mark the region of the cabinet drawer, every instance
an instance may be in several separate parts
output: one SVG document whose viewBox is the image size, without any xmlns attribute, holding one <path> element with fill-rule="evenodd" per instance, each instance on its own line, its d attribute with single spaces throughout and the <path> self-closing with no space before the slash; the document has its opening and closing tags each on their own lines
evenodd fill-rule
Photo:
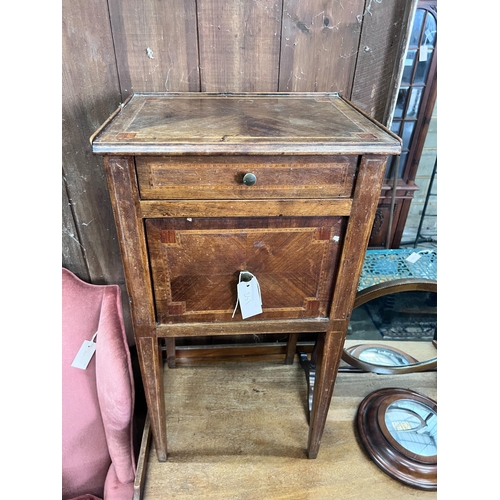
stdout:
<svg viewBox="0 0 500 500">
<path fill-rule="evenodd" d="M 352 194 L 358 156 L 345 156 L 313 157 L 301 156 L 271 157 L 253 156 L 233 157 L 136 157 L 136 165 L 141 199 L 255 199 L 288 198 L 349 198 Z M 244 183 L 245 174 L 254 174 L 255 182 L 252 186 Z"/>
</svg>

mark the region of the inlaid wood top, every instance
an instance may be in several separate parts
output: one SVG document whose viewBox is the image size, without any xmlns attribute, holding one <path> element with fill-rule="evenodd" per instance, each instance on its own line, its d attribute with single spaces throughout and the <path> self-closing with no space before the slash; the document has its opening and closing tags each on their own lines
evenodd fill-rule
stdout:
<svg viewBox="0 0 500 500">
<path fill-rule="evenodd" d="M 140 93 L 133 95 L 113 117 L 109 119 L 91 139 L 94 153 L 107 154 L 327 154 L 399 154 L 401 150 L 401 140 L 381 125 L 374 121 L 336 93 L 215 94 L 205 93 Z"/>
</svg>

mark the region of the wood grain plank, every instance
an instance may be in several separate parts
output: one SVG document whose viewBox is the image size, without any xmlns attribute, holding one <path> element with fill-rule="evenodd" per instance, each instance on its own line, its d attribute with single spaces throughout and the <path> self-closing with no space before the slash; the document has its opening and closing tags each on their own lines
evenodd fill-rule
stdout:
<svg viewBox="0 0 500 500">
<path fill-rule="evenodd" d="M 198 0 L 198 9 L 200 56 L 201 90 L 210 92 L 265 91 L 277 91 L 280 45 L 281 1 L 275 0 L 243 1 L 237 0 Z"/>
<path fill-rule="evenodd" d="M 323 318 L 316 319 L 271 320 L 262 321 L 258 320 L 254 321 L 235 321 L 229 322 L 207 323 L 175 324 L 159 324 L 157 327 L 157 335 L 160 337 L 186 337 L 200 335 L 201 331 L 205 335 L 234 335 L 288 333 L 310 332 L 314 333 L 324 331 L 328 328 L 329 322 Z M 336 320 L 332 324 L 339 329 L 344 326 L 345 322 Z"/>
<path fill-rule="evenodd" d="M 234 217 L 263 216 L 342 216 L 349 215 L 351 211 L 352 199 L 327 199 L 323 200 L 305 199 L 303 200 L 262 200 L 257 204 L 251 200 L 234 200 L 230 201 L 224 200 L 207 201 L 202 204 L 196 200 L 190 201 L 140 201 L 141 217 L 146 218 L 179 217 L 191 218 L 196 217 L 225 217 L 229 213 Z"/>
<path fill-rule="evenodd" d="M 198 49 L 196 27 L 196 7 L 195 0 L 186 0 L 181 2 L 173 0 L 158 1 L 154 0 L 109 0 L 109 7 L 121 88 L 124 97 L 138 91 L 199 91 Z"/>
<path fill-rule="evenodd" d="M 387 125 L 397 94 L 399 79 L 403 66 L 403 60 L 408 38 L 408 25 L 416 5 L 416 0 L 402 2 L 398 0 L 390 0 L 382 2 L 369 2 L 363 14 L 363 23 L 359 54 L 350 99 L 360 107 L 368 114 L 382 123 Z"/>
<path fill-rule="evenodd" d="M 279 356 L 275 361 L 247 362 L 242 359 L 232 362 L 198 365 L 165 371 L 165 380 L 170 456 L 167 463 L 158 463 L 152 449 L 149 457 L 143 500 L 164 500 L 167 494 L 177 500 L 306 500 L 382 500 L 435 500 L 438 496 L 436 492 L 423 491 L 404 485 L 385 474 L 366 454 L 357 438 L 354 423 L 357 409 L 363 398 L 377 389 L 393 386 L 409 388 L 437 400 L 437 373 L 429 373 L 389 376 L 343 373 L 339 374 L 322 444 L 321 458 L 307 461 L 303 450 L 308 426 L 304 408 L 307 397 L 307 387 L 303 371 L 298 363 L 290 366 L 283 365 L 283 357 Z"/>
<path fill-rule="evenodd" d="M 329 91 L 338 92 L 346 96 L 350 94 L 356 63 L 361 26 L 359 18 L 363 10 L 364 0 L 354 0 L 350 2 L 333 2 L 322 0 L 285 0 L 283 12 L 281 56 L 279 83 L 279 91 Z"/>
<path fill-rule="evenodd" d="M 67 187 L 68 202 L 72 204 L 74 222 L 78 229 L 79 238 L 91 282 L 96 284 L 123 283 L 124 277 L 111 206 L 107 189 L 102 159 L 92 154 L 89 137 L 119 105 L 121 98 L 108 17 L 107 2 L 103 0 L 64 0 L 62 6 L 62 84 L 63 88 L 62 101 L 62 150 L 63 174 Z M 69 248 L 71 236 L 67 231 L 63 236 L 63 247 Z M 74 267 L 72 256 L 71 262 L 66 260 L 67 266 Z"/>
<path fill-rule="evenodd" d="M 80 242 L 71 208 L 71 205 L 67 195 L 67 190 L 65 181 L 63 177 L 62 188 L 62 231 L 63 235 L 62 244 L 62 265 L 84 281 L 89 282 L 90 278 L 86 264 L 82 246 Z"/>
</svg>

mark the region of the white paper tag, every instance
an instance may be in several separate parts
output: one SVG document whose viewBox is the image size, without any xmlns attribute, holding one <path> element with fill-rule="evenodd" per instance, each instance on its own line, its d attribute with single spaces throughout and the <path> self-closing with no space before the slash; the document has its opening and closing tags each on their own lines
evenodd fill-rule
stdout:
<svg viewBox="0 0 500 500">
<path fill-rule="evenodd" d="M 421 45 L 419 51 L 419 62 L 423 62 L 427 61 L 428 57 L 428 46 L 426 45 Z"/>
<path fill-rule="evenodd" d="M 421 257 L 420 253 L 414 252 L 413 253 L 409 255 L 405 260 L 411 263 L 416 263 Z"/>
<path fill-rule="evenodd" d="M 254 275 L 246 271 L 240 272 L 239 281 L 237 287 L 237 302 L 233 314 L 233 318 L 239 303 L 242 316 L 243 319 L 262 313 L 262 302 L 260 288 L 259 284 Z M 248 278 L 250 275 L 250 281 L 242 281 L 242 277 Z"/>
<path fill-rule="evenodd" d="M 94 340 L 97 334 L 97 331 L 93 336 L 91 340 L 85 340 L 79 350 L 71 365 L 73 367 L 85 370 L 95 352 L 96 348 L 96 344 Z"/>
</svg>

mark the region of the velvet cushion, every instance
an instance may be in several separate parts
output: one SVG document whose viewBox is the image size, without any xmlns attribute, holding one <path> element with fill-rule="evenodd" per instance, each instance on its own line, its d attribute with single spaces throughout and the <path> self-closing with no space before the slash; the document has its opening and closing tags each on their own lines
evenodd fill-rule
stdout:
<svg viewBox="0 0 500 500">
<path fill-rule="evenodd" d="M 62 379 L 63 383 L 62 400 L 62 480 L 63 500 L 92 495 L 98 498 L 126 500 L 133 497 L 133 488 L 135 465 L 133 450 L 132 421 L 135 396 L 130 355 L 123 324 L 119 287 L 115 285 L 91 285 L 82 281 L 69 271 L 63 268 L 62 306 Z M 72 361 L 85 340 L 90 340 L 97 331 L 96 351 L 85 371 L 71 366 Z M 119 497 L 113 494 L 119 491 Z"/>
<path fill-rule="evenodd" d="M 105 288 L 103 302 L 107 306 L 102 308 L 100 320 L 99 332 L 114 332 L 106 336 L 98 332 L 97 338 L 96 359 L 96 373 L 98 396 L 108 449 L 117 481 L 122 484 L 133 484 L 135 477 L 135 463 L 133 445 L 133 416 L 135 393 L 131 360 L 123 323 L 122 315 L 117 315 L 116 311 L 121 308 L 120 292 L 119 286 Z"/>
<path fill-rule="evenodd" d="M 90 494 L 86 494 L 82 495 L 77 496 L 79 497 L 75 497 L 71 500 L 101 500 L 100 498 Z"/>
</svg>

